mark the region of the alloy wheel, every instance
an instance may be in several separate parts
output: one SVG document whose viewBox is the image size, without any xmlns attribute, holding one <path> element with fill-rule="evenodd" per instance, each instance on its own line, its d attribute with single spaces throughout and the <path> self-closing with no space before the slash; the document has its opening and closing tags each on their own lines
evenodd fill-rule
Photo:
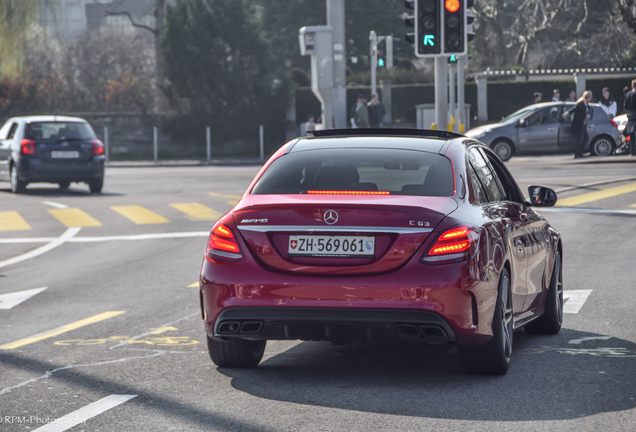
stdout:
<svg viewBox="0 0 636 432">
<path fill-rule="evenodd" d="M 509 362 L 512 354 L 513 332 L 513 316 L 512 299 L 510 293 L 510 278 L 506 275 L 503 281 L 501 289 L 501 310 L 502 316 L 501 323 L 502 329 L 501 333 L 505 358 L 507 362 Z"/>
<path fill-rule="evenodd" d="M 593 149 L 593 154 L 600 156 L 606 156 L 610 155 L 613 149 L 612 143 L 606 138 L 600 138 L 594 142 Z"/>
</svg>

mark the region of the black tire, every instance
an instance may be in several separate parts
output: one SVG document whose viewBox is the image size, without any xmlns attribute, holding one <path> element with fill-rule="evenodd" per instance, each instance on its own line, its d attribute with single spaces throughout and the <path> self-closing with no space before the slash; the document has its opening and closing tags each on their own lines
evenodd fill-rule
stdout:
<svg viewBox="0 0 636 432">
<path fill-rule="evenodd" d="M 491 144 L 491 148 L 495 153 L 502 161 L 506 161 L 510 159 L 514 154 L 515 150 L 513 144 L 507 140 L 503 139 L 498 139 Z"/>
<path fill-rule="evenodd" d="M 590 151 L 592 155 L 597 156 L 607 156 L 613 154 L 615 150 L 615 145 L 612 139 L 606 136 L 601 136 L 594 139 L 590 146 Z"/>
<path fill-rule="evenodd" d="M 89 183 L 89 188 L 91 193 L 97 193 L 101 192 L 103 185 L 103 179 L 97 179 L 95 180 L 91 180 Z"/>
<path fill-rule="evenodd" d="M 61 181 L 63 182 L 58 182 L 60 189 L 65 189 L 69 188 L 70 184 L 70 181 Z"/>
<path fill-rule="evenodd" d="M 10 178 L 11 188 L 12 193 L 24 193 L 26 189 L 27 183 L 19 179 L 17 168 L 14 164 L 11 169 L 11 174 Z"/>
<path fill-rule="evenodd" d="M 552 275 L 548 292 L 548 297 L 545 306 L 545 313 L 539 318 L 529 323 L 524 327 L 527 333 L 534 334 L 557 334 L 561 330 L 563 319 L 563 287 L 561 254 L 557 251 L 555 259 L 554 269 Z"/>
<path fill-rule="evenodd" d="M 464 372 L 474 374 L 504 375 L 510 367 L 513 341 L 513 317 L 511 283 L 508 270 L 504 268 L 500 278 L 497 300 L 492 324 L 493 330 L 493 338 L 484 348 L 466 348 L 462 346 L 458 347 L 461 365 Z"/>
<path fill-rule="evenodd" d="M 257 366 L 261 360 L 265 351 L 266 340 L 258 341 L 253 341 L 237 338 L 231 338 L 227 341 L 217 341 L 207 336 L 208 349 L 210 357 L 215 364 L 220 367 L 237 368 L 252 368 Z"/>
</svg>

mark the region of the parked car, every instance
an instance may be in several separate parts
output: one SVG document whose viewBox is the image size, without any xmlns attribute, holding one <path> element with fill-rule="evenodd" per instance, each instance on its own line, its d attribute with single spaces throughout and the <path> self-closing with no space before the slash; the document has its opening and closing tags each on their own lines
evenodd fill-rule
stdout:
<svg viewBox="0 0 636 432">
<path fill-rule="evenodd" d="M 553 189 L 531 185 L 528 202 L 503 163 L 488 146 L 458 134 L 439 131 L 386 129 L 382 130 L 349 129 L 311 132 L 314 136 L 295 139 L 278 150 L 256 176 L 237 205 L 214 224 L 207 245 L 200 276 L 201 311 L 211 360 L 220 367 L 254 367 L 260 362 L 268 339 L 344 342 L 361 341 L 396 341 L 428 344 L 446 349 L 457 345 L 463 370 L 472 373 L 504 374 L 508 369 L 512 358 L 513 330 L 525 327 L 528 333 L 554 334 L 560 331 L 563 316 L 562 243 L 560 234 L 533 207 L 555 205 L 557 197 Z"/>
<path fill-rule="evenodd" d="M 575 135 L 571 129 L 572 115 L 563 118 L 563 114 L 575 106 L 575 102 L 551 102 L 530 105 L 504 118 L 498 123 L 481 126 L 470 130 L 465 135 L 478 139 L 494 150 L 501 160 L 506 161 L 514 155 L 531 154 L 570 153 L 574 151 L 577 140 Z M 604 156 L 612 154 L 621 142 L 620 133 L 615 122 L 611 120 L 598 104 L 590 104 L 589 116 L 587 122 L 588 142 L 584 145 L 583 153 L 589 152 L 593 155 Z"/>
<path fill-rule="evenodd" d="M 618 145 L 615 153 L 620 154 L 626 154 L 629 150 L 629 137 L 624 137 L 623 133 L 628 121 L 627 114 L 623 114 L 613 118 L 621 135 L 620 136 L 621 139 L 619 147 Z"/>
<path fill-rule="evenodd" d="M 60 188 L 68 188 L 71 182 L 86 182 L 92 193 L 101 192 L 104 176 L 104 145 L 97 138 L 89 123 L 80 118 L 61 116 L 28 116 L 9 118 L 0 129 L 0 180 L 7 180 L 11 182 L 11 190 L 15 193 L 23 192 L 29 182 L 46 182 L 59 184 Z"/>
</svg>

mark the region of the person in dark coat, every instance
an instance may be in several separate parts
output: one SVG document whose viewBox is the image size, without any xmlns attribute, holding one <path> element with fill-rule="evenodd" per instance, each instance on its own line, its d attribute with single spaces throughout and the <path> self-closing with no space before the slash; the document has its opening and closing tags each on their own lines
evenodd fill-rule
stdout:
<svg viewBox="0 0 636 432">
<path fill-rule="evenodd" d="M 369 116 L 369 124 L 371 128 L 378 128 L 382 127 L 382 122 L 386 114 L 386 110 L 383 105 L 379 100 L 377 92 L 372 95 L 372 100 L 367 104 Z"/>
<path fill-rule="evenodd" d="M 575 149 L 575 159 L 583 157 L 583 148 L 589 137 L 587 130 L 587 120 L 589 108 L 589 104 L 593 96 L 591 91 L 588 90 L 583 93 L 582 97 L 577 100 L 577 104 L 575 107 L 564 114 L 564 118 L 573 113 L 573 118 L 571 127 L 577 139 L 577 143 Z"/>
<path fill-rule="evenodd" d="M 624 136 L 629 136 L 630 142 L 630 152 L 632 156 L 636 155 L 636 84 L 636 79 L 632 81 L 632 90 L 626 95 L 624 104 L 624 108 L 627 115 L 628 121 L 626 126 L 623 132 Z"/>
</svg>

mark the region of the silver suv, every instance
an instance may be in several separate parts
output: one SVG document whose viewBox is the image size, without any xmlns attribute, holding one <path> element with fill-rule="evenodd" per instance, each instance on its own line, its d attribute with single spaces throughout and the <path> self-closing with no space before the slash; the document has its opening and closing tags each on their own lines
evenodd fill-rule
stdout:
<svg viewBox="0 0 636 432">
<path fill-rule="evenodd" d="M 504 118 L 498 123 L 481 126 L 470 130 L 465 135 L 481 141 L 493 149 L 502 161 L 507 161 L 512 155 L 529 154 L 573 153 L 576 145 L 576 137 L 571 129 L 572 115 L 563 118 L 563 113 L 568 111 L 575 106 L 575 102 L 549 102 L 530 105 Z M 590 139 L 584 146 L 583 153 L 589 152 L 593 155 L 605 156 L 614 153 L 616 148 L 621 142 L 620 133 L 615 122 L 608 117 L 598 104 L 590 104 L 590 108 L 587 123 L 587 131 Z"/>
</svg>

